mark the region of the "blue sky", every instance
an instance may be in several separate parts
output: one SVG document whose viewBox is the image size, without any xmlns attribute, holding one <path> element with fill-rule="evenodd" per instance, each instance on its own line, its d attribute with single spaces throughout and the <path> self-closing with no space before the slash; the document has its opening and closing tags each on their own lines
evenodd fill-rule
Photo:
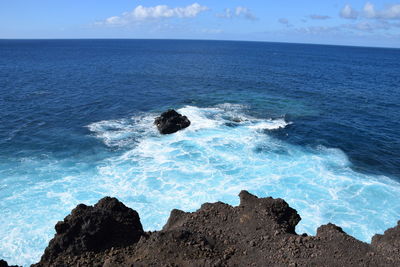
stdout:
<svg viewBox="0 0 400 267">
<path fill-rule="evenodd" d="M 348 0 L 329 1 L 291 0 L 272 1 L 268 0 L 167 0 L 163 1 L 149 0 L 0 0 L 0 38 L 165 38 L 243 40 L 312 43 L 394 47 L 400 47 L 400 2 Z"/>
</svg>

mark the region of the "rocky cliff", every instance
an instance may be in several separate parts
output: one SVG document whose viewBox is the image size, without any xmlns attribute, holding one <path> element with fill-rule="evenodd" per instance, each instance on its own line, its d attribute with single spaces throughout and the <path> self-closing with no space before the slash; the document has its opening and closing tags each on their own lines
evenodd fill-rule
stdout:
<svg viewBox="0 0 400 267">
<path fill-rule="evenodd" d="M 316 236 L 298 235 L 295 231 L 295 227 L 301 218 L 283 199 L 259 198 L 243 190 L 240 194 L 240 206 L 234 207 L 221 202 L 203 204 L 197 212 L 189 213 L 174 209 L 167 223 L 162 230 L 154 232 L 144 232 L 137 213 L 114 198 L 105 197 L 93 206 L 79 205 L 61 222 L 56 224 L 56 235 L 50 242 L 40 262 L 33 266 L 102 266 L 106 267 L 117 266 L 400 266 L 400 224 L 386 231 L 384 235 L 375 235 L 371 244 L 364 243 L 346 234 L 340 227 L 330 224 L 319 227 Z"/>
</svg>

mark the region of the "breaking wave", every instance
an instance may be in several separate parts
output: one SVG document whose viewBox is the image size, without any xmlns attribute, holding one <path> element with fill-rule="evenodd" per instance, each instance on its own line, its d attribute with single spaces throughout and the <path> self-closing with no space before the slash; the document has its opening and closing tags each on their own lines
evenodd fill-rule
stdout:
<svg viewBox="0 0 400 267">
<path fill-rule="evenodd" d="M 155 113 L 144 113 L 131 118 L 96 122 L 87 126 L 92 135 L 109 148 L 99 161 L 89 158 L 70 158 L 66 160 L 25 158 L 19 167 L 30 171 L 7 176 L 0 191 L 2 198 L 0 209 L 5 212 L 0 219 L 0 234 L 4 239 L 0 244 L 0 258 L 11 259 L 19 265 L 36 262 L 54 233 L 54 224 L 79 203 L 94 204 L 100 197 L 108 195 L 117 197 L 127 205 L 138 211 L 145 229 L 150 230 L 160 229 L 165 223 L 171 210 L 175 208 L 191 211 L 198 209 L 203 202 L 223 201 L 235 205 L 239 204 L 237 195 L 243 188 L 259 196 L 283 197 L 303 218 L 295 230 L 299 233 L 315 234 L 316 227 L 329 222 L 342 226 L 346 232 L 361 240 L 369 242 L 373 234 L 382 232 L 395 224 L 400 213 L 400 185 L 387 177 L 362 174 L 353 170 L 347 157 L 340 149 L 321 147 L 316 148 L 296 146 L 274 138 L 271 132 L 285 127 L 291 123 L 282 118 L 255 118 L 246 114 L 244 106 L 224 104 L 207 108 L 185 106 L 177 111 L 189 117 L 192 123 L 190 127 L 171 135 L 160 135 L 153 125 Z M 35 182 L 29 179 L 36 176 Z"/>
</svg>

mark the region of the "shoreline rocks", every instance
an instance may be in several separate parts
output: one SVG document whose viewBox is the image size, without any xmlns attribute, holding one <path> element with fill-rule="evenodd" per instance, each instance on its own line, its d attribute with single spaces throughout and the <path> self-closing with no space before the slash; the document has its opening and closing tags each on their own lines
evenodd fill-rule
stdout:
<svg viewBox="0 0 400 267">
<path fill-rule="evenodd" d="M 187 117 L 180 114 L 174 110 L 172 109 L 171 109 L 161 114 L 159 117 L 155 118 L 154 124 L 158 127 L 157 128 L 161 134 L 171 134 L 183 129 L 189 127 L 191 123 Z"/>
<path fill-rule="evenodd" d="M 7 261 L 0 259 L 0 267 L 20 267 L 16 265 L 8 265 Z"/>
<path fill-rule="evenodd" d="M 197 212 L 186 212 L 178 210 L 172 210 L 168 221 L 161 231 L 143 232 L 138 215 L 135 211 L 125 206 L 115 198 L 104 198 L 92 207 L 80 204 L 64 220 L 56 225 L 56 235 L 50 242 L 40 262 L 33 266 L 101 266 L 105 267 L 120 266 L 400 266 L 400 222 L 396 227 L 389 229 L 382 235 L 375 235 L 371 244 L 364 243 L 348 235 L 339 227 L 333 224 L 324 225 L 318 228 L 316 236 L 298 235 L 295 231 L 295 227 L 301 219 L 296 210 L 292 209 L 283 199 L 259 198 L 245 191 L 239 193 L 240 205 L 235 207 L 221 202 L 203 204 Z M 93 244 L 89 241 L 92 237 L 97 241 Z"/>
<path fill-rule="evenodd" d="M 51 240 L 42 257 L 41 262 L 52 264 L 57 258 L 65 256 L 76 256 L 86 252 L 100 252 L 115 247 L 121 247 L 128 246 L 137 242 L 143 234 L 143 229 L 137 212 L 127 207 L 115 198 L 105 197 L 93 206 L 87 206 L 83 204 L 79 204 L 63 221 L 58 222 L 55 226 L 56 233 L 55 237 Z"/>
</svg>

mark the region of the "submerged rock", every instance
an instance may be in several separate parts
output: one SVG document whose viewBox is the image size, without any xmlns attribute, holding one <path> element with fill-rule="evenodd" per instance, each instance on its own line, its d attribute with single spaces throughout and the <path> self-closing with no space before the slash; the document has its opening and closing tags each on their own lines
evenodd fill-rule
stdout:
<svg viewBox="0 0 400 267">
<path fill-rule="evenodd" d="M 301 218 L 283 199 L 259 198 L 244 190 L 240 194 L 240 205 L 235 207 L 221 202 L 203 204 L 197 212 L 172 211 L 169 220 L 161 231 L 143 233 L 137 214 L 115 199 L 105 198 L 92 208 L 81 204 L 61 223 L 56 225 L 57 233 L 37 266 L 101 266 L 105 267 L 120 266 L 400 266 L 399 246 L 400 225 L 390 229 L 383 235 L 377 235 L 373 238 L 372 245 L 360 241 L 346 234 L 341 227 L 331 224 L 324 225 L 318 228 L 316 236 L 296 235 L 295 228 Z M 98 234 L 94 245 L 85 238 L 93 232 L 84 229 L 95 229 L 95 233 L 106 231 L 108 235 Z M 119 221 L 114 224 L 104 223 Z"/>
<path fill-rule="evenodd" d="M 188 127 L 191 123 L 187 117 L 182 115 L 178 113 L 175 110 L 171 109 L 161 114 L 159 117 L 155 118 L 154 124 L 156 125 L 158 129 L 161 134 L 171 134 Z"/>
</svg>

